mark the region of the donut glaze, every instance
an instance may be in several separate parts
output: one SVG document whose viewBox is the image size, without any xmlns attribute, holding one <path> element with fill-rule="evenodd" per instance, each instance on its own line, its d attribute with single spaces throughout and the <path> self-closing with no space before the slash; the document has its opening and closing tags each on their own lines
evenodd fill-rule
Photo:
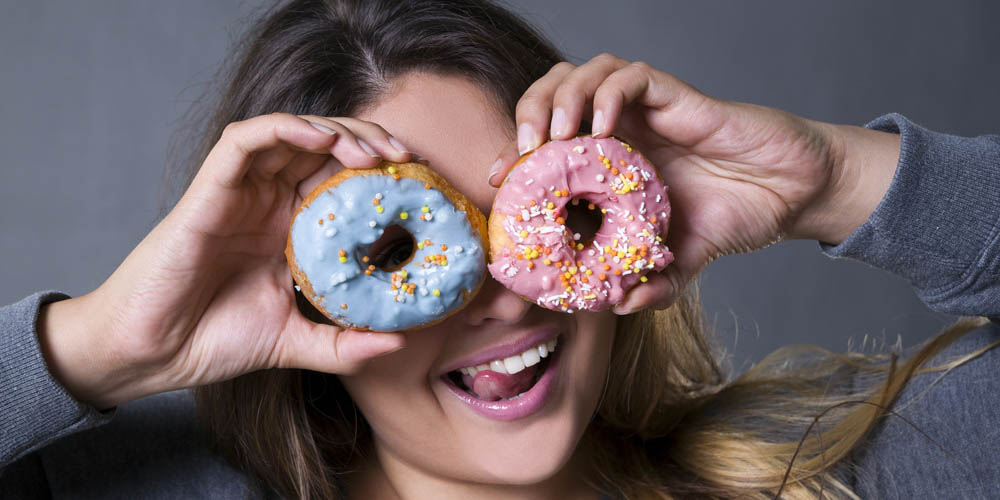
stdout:
<svg viewBox="0 0 1000 500">
<path fill-rule="evenodd" d="M 566 312 L 606 309 L 620 302 L 627 291 L 645 278 L 645 273 L 661 270 L 674 259 L 664 243 L 670 212 L 665 186 L 650 163 L 629 145 L 615 138 L 600 139 L 578 137 L 570 140 L 549 142 L 523 157 L 507 176 L 495 199 L 489 222 L 491 253 L 490 274 L 510 290 L 547 308 Z M 566 205 L 571 202 L 592 204 L 602 212 L 602 225 L 591 241 L 583 241 L 565 225 Z"/>
<path fill-rule="evenodd" d="M 308 300 L 334 322 L 346 327 L 379 331 L 400 331 L 430 324 L 456 311 L 475 293 L 485 277 L 485 253 L 481 231 L 485 224 L 484 215 L 459 193 L 463 210 L 458 208 L 447 195 L 423 178 L 410 178 L 412 168 L 427 168 L 422 166 L 397 165 L 364 170 L 342 171 L 348 179 L 334 177 L 322 184 L 307 197 L 292 222 L 286 254 L 297 282 Z M 369 263 L 369 250 L 389 226 L 399 226 L 413 236 L 413 254 L 404 264 L 390 270 L 384 270 Z M 472 226 L 467 215 L 478 218 L 478 225 Z M 435 181 L 446 182 L 428 169 Z"/>
</svg>

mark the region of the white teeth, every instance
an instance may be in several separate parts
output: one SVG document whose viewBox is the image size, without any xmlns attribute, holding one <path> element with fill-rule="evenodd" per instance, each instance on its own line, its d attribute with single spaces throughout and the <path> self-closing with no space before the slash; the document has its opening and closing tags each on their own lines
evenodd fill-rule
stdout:
<svg viewBox="0 0 1000 500">
<path fill-rule="evenodd" d="M 527 350 L 521 354 L 521 357 L 525 366 L 528 367 L 532 366 L 540 362 L 541 358 L 537 347 Z"/>
<path fill-rule="evenodd" d="M 549 341 L 530 348 L 519 354 L 507 358 L 494 360 L 488 363 L 460 368 L 458 371 L 464 375 L 475 376 L 479 371 L 488 370 L 504 374 L 514 374 L 522 371 L 525 367 L 529 367 L 539 363 L 542 358 L 548 357 L 550 353 L 554 352 L 558 340 L 554 338 Z"/>
<path fill-rule="evenodd" d="M 525 369 L 525 364 L 523 359 L 520 355 L 516 355 L 504 359 L 503 363 L 506 369 L 509 374 L 515 374 Z"/>
</svg>

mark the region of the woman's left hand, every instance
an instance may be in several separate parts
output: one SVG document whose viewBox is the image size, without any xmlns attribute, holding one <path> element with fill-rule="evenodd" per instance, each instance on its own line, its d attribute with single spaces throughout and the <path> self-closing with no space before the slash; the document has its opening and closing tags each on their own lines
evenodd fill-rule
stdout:
<svg viewBox="0 0 1000 500">
<path fill-rule="evenodd" d="M 649 282 L 632 289 L 614 311 L 622 315 L 649 306 L 666 307 L 678 297 L 688 282 L 717 256 L 760 249 L 782 239 L 805 238 L 838 243 L 866 220 L 888 188 L 898 158 L 899 136 L 858 128 L 815 122 L 771 108 L 714 99 L 674 77 L 643 63 L 631 63 L 605 53 L 578 67 L 561 62 L 529 88 L 517 105 L 518 147 L 503 154 L 489 176 L 490 183 L 497 186 L 518 156 L 539 146 L 548 137 L 565 140 L 577 135 L 584 115 L 592 116 L 592 134 L 596 137 L 618 136 L 636 146 L 656 167 L 669 189 L 672 212 L 667 242 L 676 260 L 660 273 L 651 274 Z"/>
</svg>

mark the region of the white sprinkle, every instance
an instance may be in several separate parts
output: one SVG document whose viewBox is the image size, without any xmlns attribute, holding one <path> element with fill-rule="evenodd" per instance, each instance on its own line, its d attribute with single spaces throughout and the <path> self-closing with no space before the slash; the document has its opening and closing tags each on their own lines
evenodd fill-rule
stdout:
<svg viewBox="0 0 1000 500">
<path fill-rule="evenodd" d="M 554 185 L 552 186 L 550 186 L 549 189 L 550 193 L 552 191 L 554 191 L 555 187 L 554 189 Z"/>
<path fill-rule="evenodd" d="M 524 221 L 530 220 L 531 216 L 527 210 L 522 210 L 521 212 L 521 216 Z"/>
<path fill-rule="evenodd" d="M 377 224 L 376 221 L 372 220 L 370 222 L 369 220 L 368 226 L 372 228 L 375 228 Z"/>
<path fill-rule="evenodd" d="M 656 201 L 657 203 L 661 202 L 661 198 L 662 198 L 660 194 L 659 193 L 656 197 Z"/>
<path fill-rule="evenodd" d="M 599 142 L 596 146 L 601 156 L 606 156 L 600 143 Z"/>
<path fill-rule="evenodd" d="M 585 151 L 585 150 L 584 146 L 580 145 L 576 145 L 578 146 L 573 147 L 573 151 L 579 154 L 583 154 Z"/>
<path fill-rule="evenodd" d="M 432 214 L 428 213 L 429 214 L 424 214 L 424 220 L 427 221 L 431 221 L 433 217 Z"/>
<path fill-rule="evenodd" d="M 422 296 L 427 296 L 428 294 L 428 290 L 425 288 L 421 288 L 420 287 L 419 292 Z"/>
<path fill-rule="evenodd" d="M 596 176 L 596 180 L 599 182 L 604 182 L 605 178 L 605 176 L 601 174 L 599 174 Z"/>
<path fill-rule="evenodd" d="M 374 198 L 378 200 L 382 200 L 383 198 L 383 194 L 379 192 L 375 194 Z"/>
<path fill-rule="evenodd" d="M 301 291 L 301 287 L 297 285 L 295 285 L 294 288 L 297 291 Z"/>
<path fill-rule="evenodd" d="M 666 218 L 667 216 L 665 212 L 661 212 L 661 218 Z"/>
<path fill-rule="evenodd" d="M 452 247 L 454 251 L 454 253 L 462 253 L 464 249 L 463 248 L 463 247 L 459 245 L 456 245 Z"/>
<path fill-rule="evenodd" d="M 327 237 L 333 237 L 335 234 L 336 236 L 337 230 L 334 228 L 330 228 L 325 231 L 326 238 Z"/>
<path fill-rule="evenodd" d="M 574 240 L 578 240 L 577 241 L 581 239 L 581 234 L 579 233 L 574 233 Z"/>
<path fill-rule="evenodd" d="M 531 185 L 534 181 L 534 179 L 528 179 L 525 183 L 526 187 L 528 185 Z"/>
</svg>

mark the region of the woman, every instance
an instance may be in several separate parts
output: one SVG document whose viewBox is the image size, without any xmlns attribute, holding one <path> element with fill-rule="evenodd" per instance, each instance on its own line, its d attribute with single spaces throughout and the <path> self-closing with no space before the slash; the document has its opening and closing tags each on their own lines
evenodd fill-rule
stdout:
<svg viewBox="0 0 1000 500">
<path fill-rule="evenodd" d="M 849 468 L 849 461 L 881 449 L 864 443 L 918 368 L 978 322 L 955 327 L 903 364 L 878 357 L 821 355 L 808 360 L 782 353 L 735 381 L 727 381 L 700 323 L 695 298 L 684 294 L 685 284 L 712 258 L 794 237 L 834 244 L 830 253 L 856 256 L 908 276 L 928 302 L 950 312 L 997 316 L 994 221 L 975 210 L 995 206 L 996 174 L 981 168 L 997 158 L 997 139 L 971 140 L 934 135 L 892 115 L 873 125 L 896 133 L 817 123 L 766 108 L 714 100 L 662 71 L 605 54 L 574 68 L 519 19 L 487 2 L 302 0 L 276 8 L 250 32 L 204 141 L 189 188 L 174 208 L 100 288 L 82 297 L 41 296 L 19 304 L 21 343 L 6 349 L 3 409 L 19 423 L 2 440 L 5 464 L 78 430 L 106 422 L 116 405 L 172 389 L 197 387 L 198 406 L 224 455 L 268 490 L 290 497 L 470 497 L 561 498 L 711 496 L 852 496 L 854 488 L 877 495 L 861 476 L 878 468 Z M 305 194 L 336 170 L 421 158 L 487 212 L 498 181 L 517 156 L 547 140 L 569 138 L 582 128 L 602 138 L 613 133 L 629 139 L 654 162 L 670 188 L 675 213 L 668 241 L 677 261 L 609 312 L 565 315 L 533 307 L 490 280 L 469 306 L 439 325 L 409 334 L 348 332 L 327 324 L 294 294 L 282 253 L 290 216 Z M 527 339 L 558 342 L 553 385 L 540 409 L 508 419 L 482 417 L 447 389 L 444 377 L 487 353 L 500 358 L 524 348 Z M 894 237 L 911 243 L 926 226 L 892 227 L 883 217 L 913 217 L 905 193 L 920 194 L 916 163 L 933 163 L 941 144 L 967 152 L 980 177 L 974 182 L 955 178 L 949 190 L 980 189 L 954 200 L 946 223 L 970 237 L 937 250 L 950 259 L 940 266 L 923 246 L 889 255 Z M 955 350 L 970 359 L 996 338 L 996 327 L 985 327 Z M 12 482 L 59 474 L 47 461 L 20 467 Z M 215 486 L 227 480 L 208 469 L 196 477 Z M 917 198 L 931 209 L 924 224 L 938 223 L 935 200 Z M 15 376 L 40 372 L 38 384 L 14 384 Z M 987 478 L 989 464 L 975 462 L 971 472 Z"/>
</svg>

